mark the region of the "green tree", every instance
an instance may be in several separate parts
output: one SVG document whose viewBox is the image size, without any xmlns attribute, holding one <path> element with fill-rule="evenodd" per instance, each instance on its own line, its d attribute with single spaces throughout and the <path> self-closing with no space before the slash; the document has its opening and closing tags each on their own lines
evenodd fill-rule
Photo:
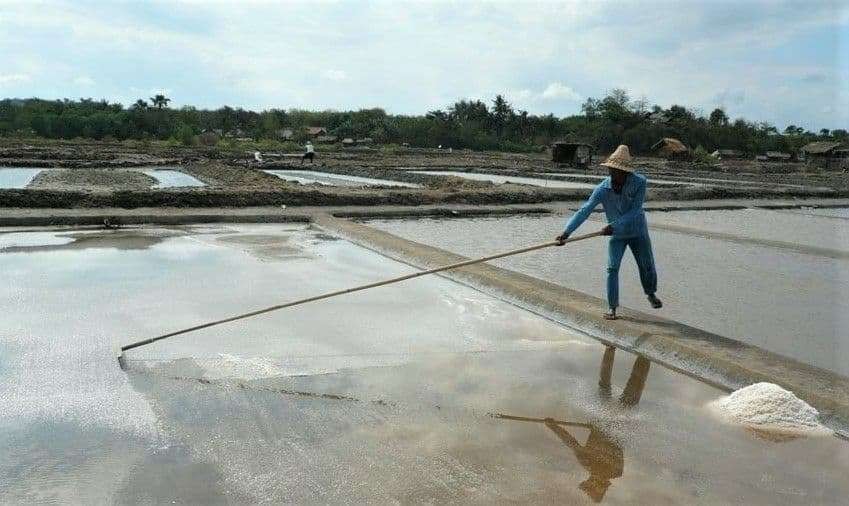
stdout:
<svg viewBox="0 0 849 506">
<path fill-rule="evenodd" d="M 166 108 L 171 99 L 162 94 L 158 94 L 153 97 L 149 97 L 153 106 L 159 109 Z"/>
<path fill-rule="evenodd" d="M 709 117 L 709 122 L 712 126 L 719 127 L 723 127 L 728 125 L 729 119 L 727 115 L 724 110 L 720 108 L 715 108 L 711 113 Z"/>
</svg>

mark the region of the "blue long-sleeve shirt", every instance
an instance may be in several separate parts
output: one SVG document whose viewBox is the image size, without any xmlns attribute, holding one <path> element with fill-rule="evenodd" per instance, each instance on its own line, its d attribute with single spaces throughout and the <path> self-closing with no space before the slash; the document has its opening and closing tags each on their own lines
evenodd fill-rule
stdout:
<svg viewBox="0 0 849 506">
<path fill-rule="evenodd" d="M 567 234 L 573 233 L 589 216 L 600 202 L 603 206 L 608 223 L 613 226 L 613 235 L 622 238 L 643 236 L 648 234 L 647 224 L 643 208 L 645 198 L 647 182 L 646 178 L 640 174 L 630 173 L 624 185 L 622 191 L 618 194 L 612 190 L 610 177 L 604 179 L 595 189 L 587 201 L 568 221 L 565 228 Z"/>
</svg>

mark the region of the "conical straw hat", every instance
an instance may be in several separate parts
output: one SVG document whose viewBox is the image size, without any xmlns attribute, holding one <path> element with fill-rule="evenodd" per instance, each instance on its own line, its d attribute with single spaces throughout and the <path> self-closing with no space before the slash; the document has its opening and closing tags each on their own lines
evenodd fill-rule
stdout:
<svg viewBox="0 0 849 506">
<path fill-rule="evenodd" d="M 627 145 L 619 145 L 615 151 L 609 156 L 605 162 L 601 163 L 601 165 L 617 169 L 628 172 L 633 172 L 634 170 L 631 165 L 632 158 L 629 149 Z"/>
</svg>

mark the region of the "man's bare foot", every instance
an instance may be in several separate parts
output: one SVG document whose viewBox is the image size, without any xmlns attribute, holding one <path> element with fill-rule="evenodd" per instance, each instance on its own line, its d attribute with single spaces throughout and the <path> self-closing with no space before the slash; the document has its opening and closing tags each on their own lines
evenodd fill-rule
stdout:
<svg viewBox="0 0 849 506">
<path fill-rule="evenodd" d="M 611 309 L 603 315 L 604 319 L 609 320 L 613 320 L 617 319 L 616 313 L 615 309 Z"/>
<path fill-rule="evenodd" d="M 653 309 L 658 309 L 662 308 L 663 305 L 661 301 L 657 298 L 655 294 L 650 294 L 649 296 L 648 294 L 648 299 Z"/>
</svg>

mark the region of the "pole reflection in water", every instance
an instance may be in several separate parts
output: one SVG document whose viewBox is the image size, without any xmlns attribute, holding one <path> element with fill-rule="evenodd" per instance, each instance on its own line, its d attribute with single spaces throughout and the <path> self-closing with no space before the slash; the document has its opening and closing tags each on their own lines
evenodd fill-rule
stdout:
<svg viewBox="0 0 849 506">
<path fill-rule="evenodd" d="M 509 420 L 542 423 L 573 451 L 578 461 L 591 475 L 579 484 L 579 488 L 583 491 L 595 502 L 601 502 L 613 479 L 622 477 L 624 468 L 624 456 L 622 448 L 602 430 L 590 423 L 567 422 L 548 418 L 535 418 L 498 414 L 494 417 Z M 632 370 L 625 387 L 619 398 L 619 403 L 622 407 L 629 408 L 635 406 L 639 403 L 647 378 L 650 367 L 650 360 L 638 355 L 633 365 Z M 615 347 L 607 347 L 602 358 L 599 380 L 599 394 L 604 399 L 610 399 L 612 395 L 612 373 L 615 354 Z M 575 437 L 568 431 L 567 427 L 588 429 L 590 433 L 585 444 L 581 445 Z"/>
</svg>

